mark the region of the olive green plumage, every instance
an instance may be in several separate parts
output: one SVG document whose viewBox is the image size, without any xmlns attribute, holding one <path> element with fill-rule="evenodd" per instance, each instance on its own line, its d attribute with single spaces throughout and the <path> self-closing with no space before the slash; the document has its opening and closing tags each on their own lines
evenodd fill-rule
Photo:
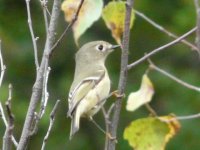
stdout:
<svg viewBox="0 0 200 150">
<path fill-rule="evenodd" d="M 71 117 L 71 125 L 70 140 L 74 134 L 79 130 L 80 118 L 83 117 L 91 118 L 95 114 L 96 114 L 103 105 L 105 101 L 105 98 L 109 95 L 110 89 L 110 81 L 107 70 L 105 66 L 105 61 L 107 57 L 113 50 L 113 49 L 118 47 L 118 45 L 114 46 L 104 41 L 93 41 L 95 42 L 90 42 L 84 45 L 80 49 L 76 54 L 76 66 L 75 70 L 74 79 L 70 89 L 68 100 L 68 105 L 69 107 L 68 112 L 68 116 Z"/>
</svg>

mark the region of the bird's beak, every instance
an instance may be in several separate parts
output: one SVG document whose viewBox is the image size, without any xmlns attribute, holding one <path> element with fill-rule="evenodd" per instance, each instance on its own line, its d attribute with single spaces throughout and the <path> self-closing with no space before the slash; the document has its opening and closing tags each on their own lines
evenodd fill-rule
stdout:
<svg viewBox="0 0 200 150">
<path fill-rule="evenodd" d="M 112 45 L 110 49 L 115 49 L 121 46 L 119 45 Z"/>
</svg>

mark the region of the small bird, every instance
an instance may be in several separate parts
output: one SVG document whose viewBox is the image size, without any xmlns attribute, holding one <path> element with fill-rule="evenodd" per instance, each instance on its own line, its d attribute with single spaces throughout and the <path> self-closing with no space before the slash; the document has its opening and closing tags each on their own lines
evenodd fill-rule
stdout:
<svg viewBox="0 0 200 150">
<path fill-rule="evenodd" d="M 71 86 L 68 98 L 68 107 L 69 107 L 68 111 L 67 116 L 71 118 L 71 123 L 70 140 L 74 134 L 79 130 L 80 118 L 85 117 L 91 119 L 93 115 L 94 115 L 98 112 L 105 102 L 105 101 L 109 94 L 110 90 L 110 79 L 107 70 L 105 66 L 105 61 L 107 57 L 115 48 L 119 47 L 119 45 L 111 45 L 110 43 L 103 41 L 94 41 L 85 44 L 80 48 L 76 54 L 75 60 L 76 64 L 74 78 L 73 82 Z"/>
</svg>

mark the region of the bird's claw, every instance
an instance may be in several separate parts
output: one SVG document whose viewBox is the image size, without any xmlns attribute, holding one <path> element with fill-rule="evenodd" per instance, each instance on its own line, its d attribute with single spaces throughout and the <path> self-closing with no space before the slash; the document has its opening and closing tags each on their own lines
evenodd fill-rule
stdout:
<svg viewBox="0 0 200 150">
<path fill-rule="evenodd" d="M 112 95 L 115 96 L 117 98 L 124 98 L 125 96 L 124 92 L 123 94 L 120 94 L 118 90 L 114 91 L 113 90 Z"/>
<path fill-rule="evenodd" d="M 115 141 L 116 144 L 118 142 L 116 137 L 113 137 L 110 133 L 106 133 L 107 137 L 111 140 Z"/>
</svg>

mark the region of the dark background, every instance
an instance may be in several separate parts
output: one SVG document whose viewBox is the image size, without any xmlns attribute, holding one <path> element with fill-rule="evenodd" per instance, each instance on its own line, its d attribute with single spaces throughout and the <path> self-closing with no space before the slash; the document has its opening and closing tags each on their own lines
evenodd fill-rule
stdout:
<svg viewBox="0 0 200 150">
<path fill-rule="evenodd" d="M 24 0 L 0 0 L 0 38 L 2 41 L 2 51 L 5 64 L 7 67 L 2 87 L 0 89 L 0 99 L 3 103 L 7 100 L 8 94 L 8 84 L 12 82 L 13 88 L 13 93 L 12 110 L 15 116 L 15 124 L 14 135 L 19 140 L 30 97 L 35 77 L 35 68 L 32 42 L 27 22 L 26 4 Z M 70 30 L 56 49 L 50 62 L 51 70 L 49 79 L 48 90 L 50 94 L 48 106 L 45 114 L 39 124 L 39 130 L 37 135 L 32 137 L 30 144 L 29 149 L 34 150 L 41 148 L 43 138 L 46 133 L 49 123 L 49 115 L 53 106 L 58 98 L 61 102 L 56 117 L 55 123 L 47 143 L 46 149 L 51 150 L 57 149 L 61 150 L 65 149 L 80 150 L 98 150 L 104 148 L 104 135 L 90 122 L 82 119 L 81 128 L 72 141 L 68 141 L 70 126 L 70 120 L 66 118 L 68 90 L 73 79 L 74 67 L 74 55 L 77 49 L 74 42 L 72 33 Z M 149 74 L 149 75 L 155 87 L 155 96 L 150 104 L 156 110 L 159 115 L 166 115 L 172 113 L 179 115 L 186 115 L 200 112 L 200 94 L 185 88 L 166 77 L 154 71 Z M 196 11 L 192 0 L 147 0 L 141 1 L 137 0 L 133 6 L 169 30 L 180 36 L 195 26 L 196 22 Z M 186 46 L 182 44 L 177 44 L 156 55 L 152 58 L 157 65 L 186 81 L 197 86 L 200 85 L 199 57 L 197 53 Z M 163 33 L 154 28 L 141 18 L 136 17 L 134 26 L 131 31 L 130 46 L 130 54 L 129 61 L 130 63 L 142 57 L 144 53 L 149 52 L 153 49 L 170 42 L 172 39 Z M 199 119 L 181 121 L 182 128 L 176 136 L 171 140 L 167 146 L 167 150 L 173 150 L 177 149 L 186 150 L 190 149 L 194 150 L 198 150 L 200 146 L 200 133 L 199 129 L 200 123 Z M 118 134 L 118 140 L 117 149 L 122 150 L 131 150 L 127 142 L 123 138 L 123 129 L 133 120 L 148 116 L 148 111 L 143 107 L 132 113 L 125 111 L 125 99 L 123 104 Z M 31 11 L 35 36 L 39 37 L 38 45 L 39 55 L 40 59 L 44 46 L 45 34 L 43 16 L 39 1 L 31 1 Z M 104 40 L 111 43 L 115 43 L 109 31 L 101 18 L 81 37 L 80 44 L 95 40 Z M 106 62 L 112 82 L 112 90 L 116 90 L 118 84 L 120 63 L 120 51 L 116 51 L 110 56 Z M 138 89 L 140 84 L 141 78 L 148 66 L 146 62 L 129 71 L 128 84 L 126 90 L 126 96 L 129 93 Z M 59 21 L 57 38 L 63 31 L 66 26 L 62 12 Z M 104 122 L 101 111 L 93 118 L 104 128 Z M 0 145 L 2 145 L 2 139 L 5 129 L 1 119 L 0 121 Z M 195 33 L 187 39 L 192 42 L 195 42 Z M 107 108 L 115 99 L 110 99 L 106 106 Z M 51 7 L 51 1 L 49 1 L 49 10 Z"/>
</svg>

